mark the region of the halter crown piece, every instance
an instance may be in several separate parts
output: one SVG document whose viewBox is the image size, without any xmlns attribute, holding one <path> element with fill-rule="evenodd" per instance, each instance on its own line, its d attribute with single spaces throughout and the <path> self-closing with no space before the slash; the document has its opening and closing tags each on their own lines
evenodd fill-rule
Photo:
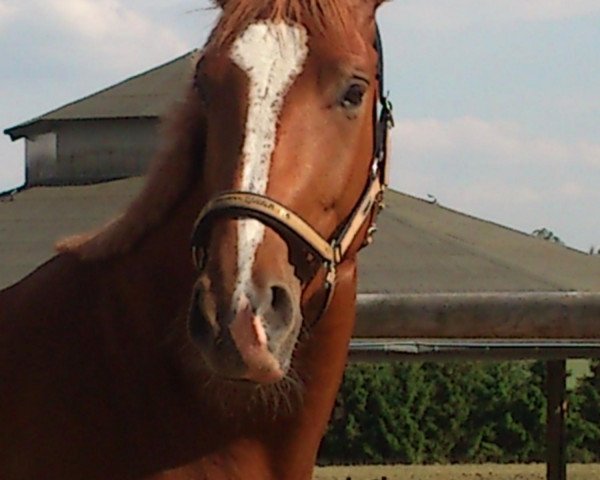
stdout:
<svg viewBox="0 0 600 480">
<path fill-rule="evenodd" d="M 278 202 L 263 195 L 242 191 L 230 191 L 222 193 L 208 202 L 197 217 L 192 236 L 192 254 L 194 263 L 200 271 L 205 265 L 207 233 L 213 221 L 224 216 L 231 218 L 253 218 L 274 229 L 286 239 L 295 238 L 309 251 L 311 256 L 319 258 L 327 273 L 324 286 L 327 296 L 316 322 L 328 308 L 335 289 L 337 266 L 342 263 L 349 248 L 353 244 L 358 233 L 368 220 L 369 225 L 361 248 L 372 243 L 376 229 L 375 222 L 378 214 L 384 206 L 383 195 L 387 185 L 388 164 L 387 160 L 389 131 L 393 126 L 392 105 L 384 91 L 383 50 L 378 26 L 376 32 L 375 48 L 378 56 L 377 74 L 378 86 L 378 101 L 373 104 L 374 140 L 374 149 L 370 172 L 366 185 L 360 198 L 346 221 L 337 228 L 333 237 L 327 240 L 309 224 L 297 214 Z"/>
</svg>

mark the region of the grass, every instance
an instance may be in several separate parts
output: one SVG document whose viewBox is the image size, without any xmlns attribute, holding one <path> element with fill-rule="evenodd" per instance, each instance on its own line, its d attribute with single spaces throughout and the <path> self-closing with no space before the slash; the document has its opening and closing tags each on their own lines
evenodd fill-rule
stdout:
<svg viewBox="0 0 600 480">
<path fill-rule="evenodd" d="M 577 380 L 582 377 L 586 376 L 590 374 L 590 360 L 586 359 L 572 359 L 567 361 L 567 369 L 570 374 L 567 379 L 567 388 L 572 389 L 576 386 Z"/>
<path fill-rule="evenodd" d="M 350 466 L 322 467 L 315 470 L 314 480 L 370 480 L 380 480 L 385 477 L 389 480 L 546 480 L 546 466 L 542 464 L 520 465 L 505 465 L 483 464 L 481 465 L 467 465 L 395 466 Z M 568 467 L 568 480 L 600 480 L 600 464 L 593 464 L 587 465 L 573 464 Z"/>
</svg>

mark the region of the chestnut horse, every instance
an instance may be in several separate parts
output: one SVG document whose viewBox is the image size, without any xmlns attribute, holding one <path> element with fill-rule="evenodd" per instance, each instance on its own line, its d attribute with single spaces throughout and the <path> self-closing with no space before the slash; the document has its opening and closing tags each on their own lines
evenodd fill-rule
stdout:
<svg viewBox="0 0 600 480">
<path fill-rule="evenodd" d="M 135 479 L 309 479 L 343 373 L 355 317 L 356 253 L 369 239 L 384 187 L 385 139 L 392 118 L 382 91 L 380 51 L 374 16 L 379 0 L 220 0 L 222 14 L 198 61 L 195 78 L 165 133 L 166 140 L 150 170 L 144 189 L 121 216 L 94 232 L 69 238 L 57 244 L 60 254 L 14 286 L 0 293 L 0 480 Z"/>
</svg>

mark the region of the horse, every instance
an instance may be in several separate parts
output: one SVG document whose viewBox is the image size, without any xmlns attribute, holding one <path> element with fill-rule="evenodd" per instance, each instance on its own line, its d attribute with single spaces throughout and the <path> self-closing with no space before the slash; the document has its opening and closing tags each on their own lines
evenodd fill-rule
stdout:
<svg viewBox="0 0 600 480">
<path fill-rule="evenodd" d="M 58 241 L 57 255 L 18 283 L 0 293 L 0 478 L 4 480 L 236 479 L 309 480 L 344 371 L 355 314 L 358 250 L 370 242 L 385 185 L 386 138 L 392 115 L 383 90 L 381 50 L 374 17 L 380 0 L 218 0 L 219 18 L 200 55 L 185 96 L 165 124 L 162 142 L 141 192 L 120 215 L 101 228 Z"/>
</svg>

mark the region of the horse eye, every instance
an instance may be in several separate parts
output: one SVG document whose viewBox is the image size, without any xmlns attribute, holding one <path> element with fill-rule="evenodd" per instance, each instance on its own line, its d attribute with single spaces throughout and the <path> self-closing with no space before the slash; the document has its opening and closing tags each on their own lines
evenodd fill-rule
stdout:
<svg viewBox="0 0 600 480">
<path fill-rule="evenodd" d="M 350 109 L 354 109 L 360 106 L 364 97 L 366 91 L 366 87 L 359 83 L 353 83 L 345 92 L 341 100 L 341 104 L 343 108 Z"/>
</svg>

